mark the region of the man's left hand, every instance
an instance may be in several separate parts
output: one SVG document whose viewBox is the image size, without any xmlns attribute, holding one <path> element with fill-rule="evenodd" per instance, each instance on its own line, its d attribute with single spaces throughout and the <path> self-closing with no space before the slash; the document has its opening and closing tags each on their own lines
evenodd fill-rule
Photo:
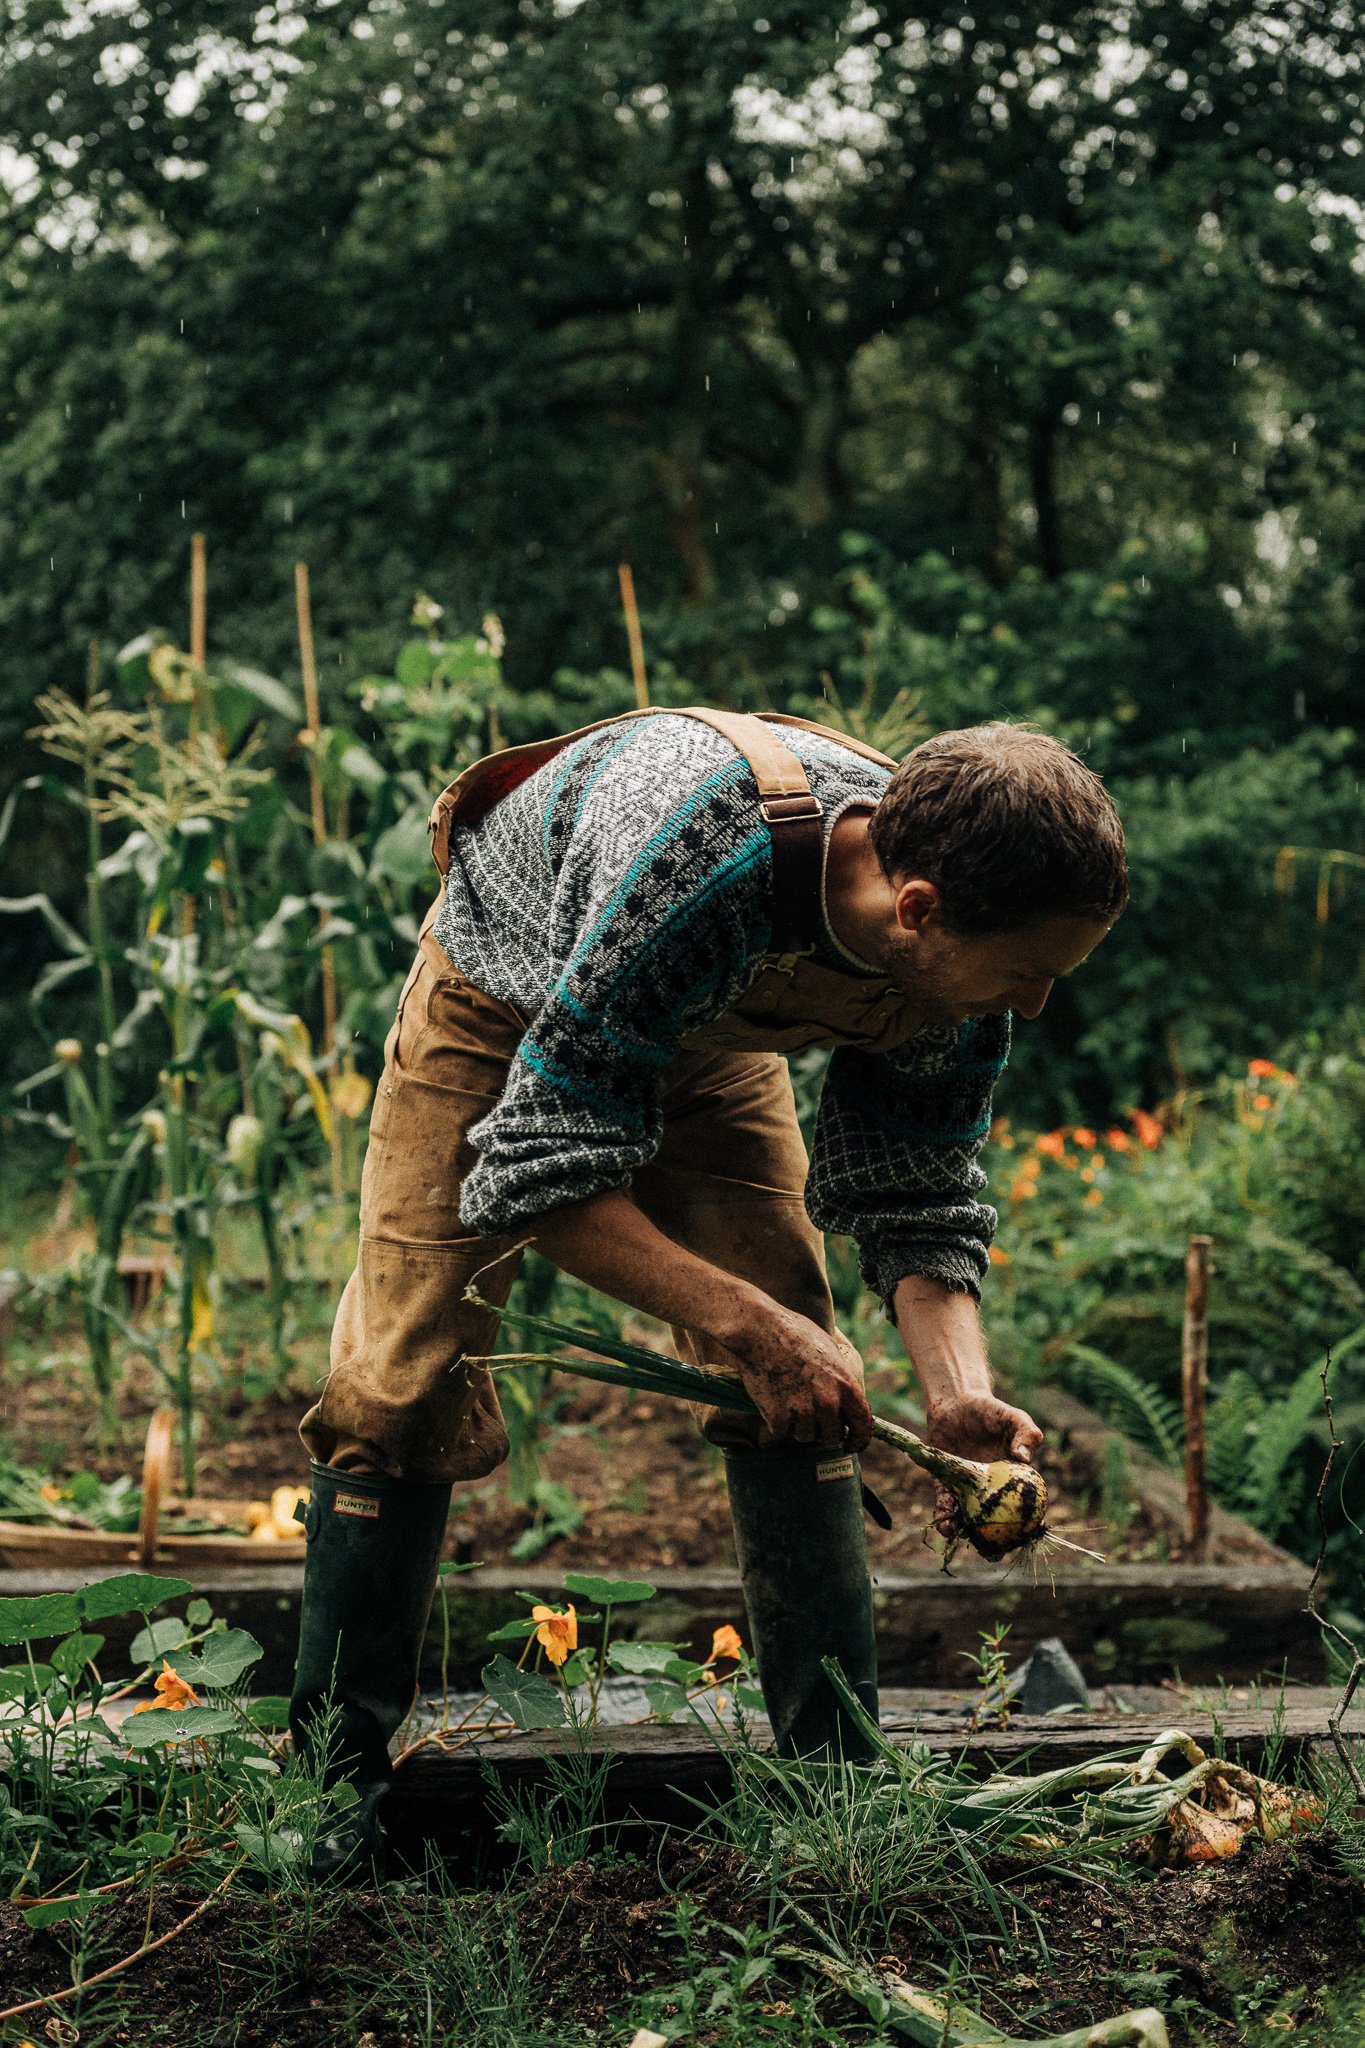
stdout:
<svg viewBox="0 0 1365 2048">
<path fill-rule="evenodd" d="M 986 1463 L 1004 1459 L 1030 1463 L 1043 1440 L 1043 1432 L 1028 1413 L 989 1394 L 956 1394 L 928 1407 L 924 1435 L 933 1446 Z"/>
</svg>

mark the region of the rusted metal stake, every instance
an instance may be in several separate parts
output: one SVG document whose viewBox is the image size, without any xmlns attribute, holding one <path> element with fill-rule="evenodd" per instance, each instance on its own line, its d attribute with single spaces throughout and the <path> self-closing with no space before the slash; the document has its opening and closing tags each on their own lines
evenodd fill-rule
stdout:
<svg viewBox="0 0 1365 2048">
<path fill-rule="evenodd" d="M 1208 1348 L 1208 1299 L 1212 1237 L 1197 1234 L 1190 1239 L 1186 1262 L 1186 1290 L 1182 1345 L 1182 1381 L 1185 1436 L 1185 1459 L 1188 1537 L 1193 1559 L 1202 1561 L 1207 1554 L 1209 1510 L 1206 1464 L 1206 1412 Z"/>
<path fill-rule="evenodd" d="M 650 702 L 640 623 L 631 565 L 622 562 L 619 566 L 618 573 L 628 640 L 637 707 L 646 710 Z"/>
</svg>

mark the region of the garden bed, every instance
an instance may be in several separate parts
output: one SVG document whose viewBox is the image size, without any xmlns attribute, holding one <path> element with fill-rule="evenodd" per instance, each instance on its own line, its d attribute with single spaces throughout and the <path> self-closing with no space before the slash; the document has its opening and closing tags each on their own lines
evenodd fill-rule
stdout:
<svg viewBox="0 0 1365 2048">
<path fill-rule="evenodd" d="M 985 1630 L 1008 1622 L 1010 1656 L 1022 1656 L 1043 1637 L 1060 1635 L 1093 1681 L 1162 1677 L 1175 1670 L 1193 1680 L 1241 1681 L 1284 1671 L 1305 1682 L 1321 1673 L 1320 1635 L 1305 1610 L 1307 1569 L 1237 1518 L 1214 1507 L 1208 1560 L 1188 1560 L 1181 1479 L 1129 1445 L 1122 1451 L 1123 1497 L 1105 1495 L 1106 1447 L 1117 1433 L 1068 1393 L 1042 1388 L 1029 1398 L 1048 1431 L 1041 1461 L 1055 1505 L 1050 1520 L 1059 1533 L 1107 1554 L 1102 1565 L 1068 1550 L 1003 1567 L 960 1561 L 948 1578 L 921 1539 L 933 1506 L 930 1483 L 909 1461 L 879 1443 L 866 1455 L 865 1474 L 893 1515 L 890 1532 L 868 1524 L 883 1675 L 889 1684 L 957 1685 Z M 517 1588 L 556 1597 L 565 1570 L 622 1570 L 658 1585 L 665 1633 L 699 1648 L 721 1622 L 744 1623 L 721 1461 L 675 1403 L 590 1385 L 573 1389 L 544 1452 L 545 1471 L 572 1496 L 578 1523 L 557 1534 L 511 1498 L 505 1471 L 456 1491 L 447 1546 L 450 1559 L 481 1567 L 462 1575 L 450 1603 L 449 1676 L 461 1684 L 476 1678 L 488 1633 L 513 1614 Z M 215 1438 L 207 1435 L 200 1460 L 202 1486 L 226 1516 L 307 1472 L 296 1429 L 303 1396 L 234 1407 L 229 1395 Z M 266 1684 L 289 1682 L 303 1554 L 286 1539 L 254 1546 L 241 1563 L 195 1566 L 192 1575 L 234 1625 L 247 1626 L 267 1647 Z M 11 1379 L 1 1422 L 14 1453 L 53 1452 L 81 1435 L 87 1414 L 56 1376 Z M 52 1560 L 0 1573 L 0 1591 L 52 1590 L 91 1575 L 64 1569 L 54 1550 Z M 439 1611 L 429 1636 L 423 1674 L 437 1681 L 443 1637 Z M 81 1450 L 72 1457 L 112 1476 L 119 1464 Z M 552 1536 L 535 1557 L 515 1558 L 530 1543 Z"/>
</svg>

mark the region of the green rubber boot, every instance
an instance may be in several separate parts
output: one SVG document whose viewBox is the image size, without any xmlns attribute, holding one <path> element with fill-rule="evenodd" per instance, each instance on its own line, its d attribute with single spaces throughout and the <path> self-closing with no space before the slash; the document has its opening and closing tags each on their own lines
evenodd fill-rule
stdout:
<svg viewBox="0 0 1365 2048">
<path fill-rule="evenodd" d="M 313 1848 L 312 1875 L 318 1881 L 366 1882 L 383 1869 L 384 1837 L 379 1810 L 393 1777 L 387 1744 L 412 1707 L 452 1488 L 446 1483 L 396 1481 L 376 1475 L 339 1472 L 312 1462 L 306 1524 L 307 1545 L 297 1664 L 288 1720 L 296 1751 L 313 1761 L 326 1738 L 325 1784 L 349 1778 L 359 1794 L 358 1802 L 340 1811 Z"/>
<path fill-rule="evenodd" d="M 869 1762 L 877 1752 L 839 1703 L 820 1660 L 834 1656 L 872 1720 L 878 1717 L 875 1633 L 858 1463 L 854 1456 L 804 1447 L 757 1451 L 725 1449 L 731 1511 L 751 1633 L 765 1703 L 780 1755 L 827 1761 Z"/>
</svg>

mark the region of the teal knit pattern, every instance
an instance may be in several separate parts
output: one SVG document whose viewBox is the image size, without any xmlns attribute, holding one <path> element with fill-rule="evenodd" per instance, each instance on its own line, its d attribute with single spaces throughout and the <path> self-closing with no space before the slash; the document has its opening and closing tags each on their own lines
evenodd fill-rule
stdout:
<svg viewBox="0 0 1365 2048">
<path fill-rule="evenodd" d="M 461 1189 L 462 1222 L 472 1233 L 508 1235 L 552 1207 L 627 1184 L 662 1141 L 661 1082 L 686 1033 L 728 1011 L 759 973 L 772 928 L 772 849 L 749 764 L 720 733 L 694 719 L 665 715 L 591 734 L 554 758 L 473 826 L 453 832 L 446 889 L 433 937 L 474 984 L 515 1007 L 530 1020 L 498 1104 L 470 1133 L 480 1157 Z M 821 1101 L 806 1200 L 817 1224 L 855 1237 L 867 1280 L 887 1299 L 903 1273 L 923 1271 L 976 1294 L 997 1219 L 976 1197 L 985 1181 L 975 1160 L 989 1123 L 991 1092 L 1008 1047 L 1008 1017 L 921 1033 L 887 1056 L 837 1051 Z M 824 807 L 826 835 L 849 805 L 876 803 L 889 773 L 821 736 L 783 730 Z M 827 926 L 815 957 L 844 972 L 858 972 Z"/>
</svg>

